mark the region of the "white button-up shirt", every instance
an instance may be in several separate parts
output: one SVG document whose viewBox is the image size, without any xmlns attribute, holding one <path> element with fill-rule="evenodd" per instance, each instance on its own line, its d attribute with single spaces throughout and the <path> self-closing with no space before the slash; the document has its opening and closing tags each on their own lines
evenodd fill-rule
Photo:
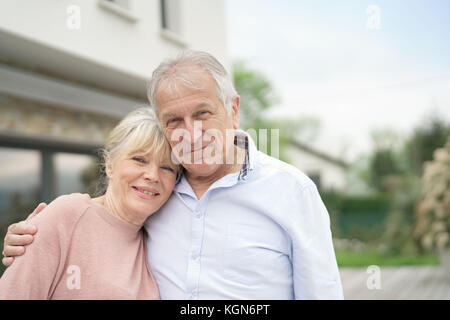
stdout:
<svg viewBox="0 0 450 320">
<path fill-rule="evenodd" d="M 159 288 L 161 299 L 343 299 L 343 292 L 333 247 L 329 216 L 315 185 L 307 176 L 293 166 L 271 157 L 257 150 L 253 141 L 245 132 L 239 130 L 235 133 L 239 137 L 248 137 L 248 156 L 242 170 L 225 176 L 211 185 L 199 200 L 184 175 L 166 204 L 146 221 L 145 226 L 149 236 L 147 243 L 149 264 Z"/>
</svg>

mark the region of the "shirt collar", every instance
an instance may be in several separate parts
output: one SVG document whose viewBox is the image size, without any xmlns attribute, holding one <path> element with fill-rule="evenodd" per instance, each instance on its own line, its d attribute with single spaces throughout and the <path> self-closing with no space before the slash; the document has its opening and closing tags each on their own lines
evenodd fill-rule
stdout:
<svg viewBox="0 0 450 320">
<path fill-rule="evenodd" d="M 235 135 L 234 144 L 239 147 L 246 150 L 244 162 L 242 168 L 238 177 L 238 180 L 246 180 L 250 171 L 254 169 L 255 160 L 256 152 L 256 147 L 252 139 L 249 134 L 242 130 L 236 130 Z"/>
</svg>

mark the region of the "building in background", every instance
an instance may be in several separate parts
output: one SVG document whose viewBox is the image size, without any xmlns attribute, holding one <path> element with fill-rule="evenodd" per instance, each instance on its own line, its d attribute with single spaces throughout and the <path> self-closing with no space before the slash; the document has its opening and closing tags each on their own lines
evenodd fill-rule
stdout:
<svg viewBox="0 0 450 320">
<path fill-rule="evenodd" d="M 321 151 L 316 150 L 312 147 L 298 141 L 291 140 L 287 153 L 291 164 L 299 169 L 312 179 L 319 189 L 324 190 L 332 190 L 346 193 L 348 190 L 348 164 L 342 160 L 329 155 Z"/>
<path fill-rule="evenodd" d="M 96 161 L 95 152 L 103 144 L 108 133 L 122 116 L 139 106 L 147 104 L 146 85 L 154 68 L 166 57 L 175 55 L 182 49 L 189 48 L 211 52 L 228 68 L 232 65 L 227 54 L 224 0 L 91 0 L 51 1 L 1 0 L 0 5 L 0 223 L 4 225 L 20 219 L 41 201 L 50 201 L 58 195 L 73 192 L 86 192 L 87 185 L 82 177 L 91 164 Z"/>
</svg>

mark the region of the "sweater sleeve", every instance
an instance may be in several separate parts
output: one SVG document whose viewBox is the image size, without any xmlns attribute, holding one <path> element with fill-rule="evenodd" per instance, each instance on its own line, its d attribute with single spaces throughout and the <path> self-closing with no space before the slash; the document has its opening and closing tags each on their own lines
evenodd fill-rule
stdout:
<svg viewBox="0 0 450 320">
<path fill-rule="evenodd" d="M 27 246 L 24 255 L 16 257 L 13 263 L 4 273 L 0 281 L 0 300 L 5 299 L 31 299 L 35 300 L 40 299 L 50 299 L 55 288 L 64 271 L 64 265 L 70 246 L 71 237 L 76 224 L 79 219 L 86 210 L 75 198 L 78 196 L 69 195 L 71 196 L 62 196 L 56 199 L 50 204 L 37 216 L 32 219 L 38 230 L 35 235 L 33 243 Z"/>
</svg>

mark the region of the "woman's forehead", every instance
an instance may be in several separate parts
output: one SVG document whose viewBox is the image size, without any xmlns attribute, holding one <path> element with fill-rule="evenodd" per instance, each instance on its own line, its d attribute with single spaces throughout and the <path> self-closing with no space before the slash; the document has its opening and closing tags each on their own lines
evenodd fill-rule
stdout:
<svg viewBox="0 0 450 320">
<path fill-rule="evenodd" d="M 171 160 L 171 150 L 169 146 L 165 147 L 159 152 L 156 151 L 154 147 L 150 144 L 148 146 L 143 148 L 137 149 L 128 153 L 129 156 L 136 155 L 142 156 L 160 164 L 169 165 L 174 165 Z"/>
</svg>

